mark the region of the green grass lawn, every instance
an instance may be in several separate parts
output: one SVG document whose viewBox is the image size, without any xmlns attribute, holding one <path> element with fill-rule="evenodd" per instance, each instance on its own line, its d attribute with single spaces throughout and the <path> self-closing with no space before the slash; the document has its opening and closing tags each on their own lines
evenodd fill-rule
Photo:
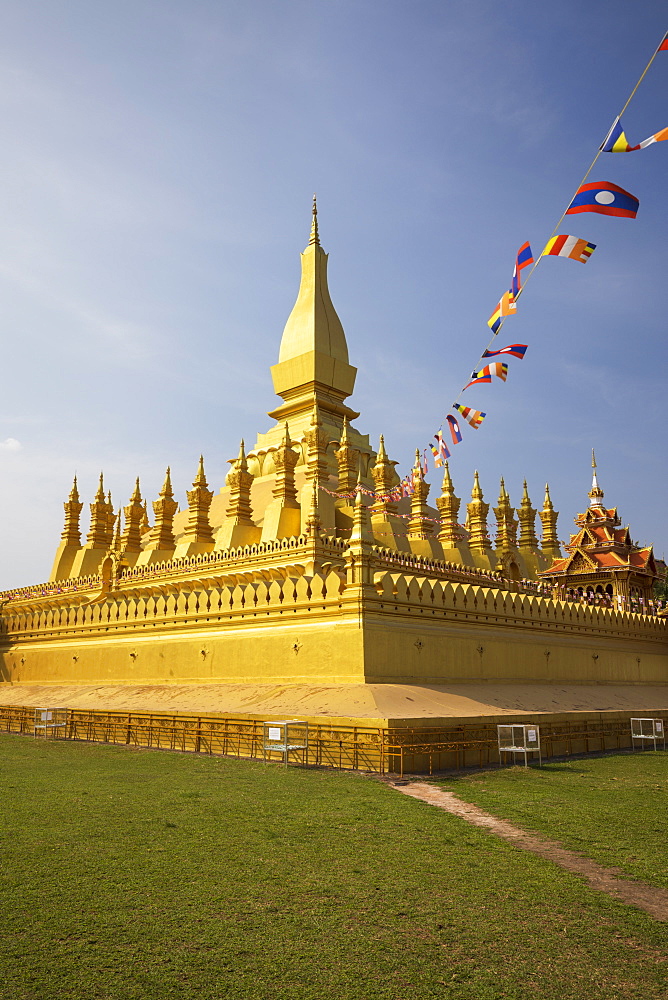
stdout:
<svg viewBox="0 0 668 1000">
<path fill-rule="evenodd" d="M 440 781 L 441 785 L 467 801 L 527 829 L 537 831 L 588 857 L 629 876 L 668 889 L 668 751 L 646 752 L 548 762 L 542 767 L 513 767 L 491 772 L 479 772 Z"/>
<path fill-rule="evenodd" d="M 254 1000 L 407 1000 L 437 997 L 446 1000 L 599 1000 L 664 997 L 668 926 L 588 888 L 576 877 L 436 809 L 409 798 L 369 777 L 241 761 L 2 735 L 0 741 L 2 808 L 0 991 L 3 1000 L 215 998 Z M 513 786 L 517 797 L 532 788 L 533 773 Z M 595 781 L 580 779 L 583 804 L 593 793 Z"/>
</svg>

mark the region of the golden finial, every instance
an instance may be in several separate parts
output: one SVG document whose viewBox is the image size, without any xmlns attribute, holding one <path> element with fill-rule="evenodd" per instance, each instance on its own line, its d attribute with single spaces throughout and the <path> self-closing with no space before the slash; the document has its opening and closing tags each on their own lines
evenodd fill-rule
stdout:
<svg viewBox="0 0 668 1000">
<path fill-rule="evenodd" d="M 482 499 L 483 497 L 483 493 L 480 484 L 479 478 L 479 474 L 477 470 L 475 470 L 474 477 L 474 482 L 472 490 L 471 496 L 473 500 Z"/>
<path fill-rule="evenodd" d="M 205 475 L 203 455 L 200 455 L 197 473 L 193 485 L 195 487 L 200 486 L 207 487 L 207 484 Z"/>
<path fill-rule="evenodd" d="M 245 451 L 245 446 L 244 439 L 241 439 L 239 453 L 237 458 L 236 467 L 240 470 L 247 471 L 248 467 L 247 462 Z"/>
<path fill-rule="evenodd" d="M 317 216 L 317 205 L 316 194 L 314 193 L 313 197 L 311 230 L 309 242 L 309 246 L 314 245 L 320 246 Z"/>
<path fill-rule="evenodd" d="M 310 424 L 311 427 L 322 427 L 322 422 L 320 416 L 318 403 L 316 398 L 313 406 Z"/>
<path fill-rule="evenodd" d="M 79 501 L 79 497 L 77 479 L 76 473 L 74 476 L 72 489 L 70 490 L 69 500 L 75 502 Z"/>
<path fill-rule="evenodd" d="M 384 436 L 381 434 L 380 436 L 379 447 L 377 455 L 377 461 L 387 461 L 387 456 L 384 443 Z"/>
<path fill-rule="evenodd" d="M 164 482 L 161 490 L 159 496 L 172 497 L 171 471 L 169 465 L 166 470 L 166 474 Z"/>
<path fill-rule="evenodd" d="M 282 438 L 281 447 L 286 448 L 291 448 L 292 443 L 289 431 L 289 426 L 287 420 L 285 424 L 283 439 Z"/>
<path fill-rule="evenodd" d="M 142 501 L 140 490 L 140 482 L 139 477 L 137 477 L 134 491 L 130 498 L 130 502 Z"/>
<path fill-rule="evenodd" d="M 104 503 L 105 499 L 104 485 L 103 480 L 103 472 L 101 471 L 99 479 L 99 484 L 97 493 L 95 497 L 95 501 Z"/>
<path fill-rule="evenodd" d="M 592 447 L 592 487 L 588 495 L 590 498 L 590 506 L 600 505 L 605 493 L 600 487 L 597 480 L 597 465 L 596 463 L 594 450 Z"/>
<path fill-rule="evenodd" d="M 115 551 L 120 551 L 122 543 L 121 540 L 122 531 L 121 510 L 119 506 L 115 527 L 114 537 L 112 546 Z"/>
</svg>

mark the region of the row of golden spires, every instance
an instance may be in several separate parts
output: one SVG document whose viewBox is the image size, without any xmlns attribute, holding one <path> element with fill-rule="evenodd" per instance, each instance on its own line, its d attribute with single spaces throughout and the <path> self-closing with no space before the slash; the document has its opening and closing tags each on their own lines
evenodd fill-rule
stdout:
<svg viewBox="0 0 668 1000">
<path fill-rule="evenodd" d="M 94 502 L 90 504 L 90 528 L 86 539 L 88 547 L 138 553 L 146 548 L 164 551 L 175 548 L 173 519 L 178 510 L 172 487 L 170 468 L 168 468 L 157 500 L 152 502 L 155 524 L 150 526 L 147 501 L 142 498 L 138 477 L 128 504 L 116 512 L 109 493 L 105 492 L 102 472 Z M 539 545 L 535 530 L 536 514 L 542 521 L 542 550 L 547 553 L 560 553 L 556 530 L 557 516 L 546 484 L 543 509 L 539 512 L 532 507 L 525 479 L 520 507 L 513 508 L 502 477 L 497 505 L 493 509 L 497 523 L 496 550 L 537 549 Z M 206 480 L 203 459 L 200 455 L 197 474 L 187 495 L 189 518 L 181 540 L 213 547 L 216 541 L 209 519 L 209 510 L 213 496 Z M 392 519 L 397 511 L 395 462 L 388 459 L 382 434 L 375 462 L 370 471 L 374 486 L 369 512 L 373 521 Z M 242 439 L 238 456 L 226 480 L 230 491 L 226 519 L 239 526 L 255 527 L 250 495 L 252 480 Z M 282 508 L 299 508 L 295 483 L 295 468 L 298 462 L 286 423 L 280 447 L 274 453 L 275 477 L 272 502 Z M 439 515 L 438 539 L 444 548 L 455 548 L 464 537 L 459 520 L 461 500 L 455 493 L 449 467 L 446 461 L 440 495 L 435 502 Z M 476 470 L 466 518 L 468 545 L 472 551 L 485 551 L 491 547 L 487 521 L 490 508 L 484 497 Z M 407 525 L 409 537 L 434 536 L 434 519 L 426 501 L 429 490 L 417 453 L 413 476 L 414 492 L 410 499 L 411 515 Z M 360 480 L 359 455 L 349 444 L 347 420 L 344 420 L 341 439 L 335 453 L 338 464 L 338 482 L 333 494 L 343 494 L 336 504 L 340 507 L 351 505 L 347 496 L 358 487 Z M 306 435 L 309 448 L 305 478 L 318 488 L 330 480 L 323 459 L 323 443 L 316 427 Z M 79 525 L 82 506 L 76 476 L 68 500 L 64 505 L 65 521 L 62 539 L 67 545 L 78 546 L 82 543 Z M 126 518 L 122 528 L 122 512 Z"/>
</svg>

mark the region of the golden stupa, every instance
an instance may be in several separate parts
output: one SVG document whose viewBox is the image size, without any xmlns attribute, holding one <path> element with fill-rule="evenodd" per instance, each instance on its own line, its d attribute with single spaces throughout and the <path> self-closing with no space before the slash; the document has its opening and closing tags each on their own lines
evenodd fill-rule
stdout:
<svg viewBox="0 0 668 1000">
<path fill-rule="evenodd" d="M 458 721 L 537 712 L 547 718 L 655 711 L 668 706 L 667 620 L 614 606 L 567 600 L 562 578 L 572 560 L 562 557 L 548 488 L 540 513 L 532 506 L 526 483 L 519 507 L 513 508 L 503 480 L 494 513 L 497 537 L 490 539 L 487 504 L 477 472 L 464 516 L 447 464 L 433 507 L 418 454 L 412 475 L 413 495 L 397 497 L 399 478 L 382 436 L 376 451 L 355 425 L 360 415 L 346 404 L 356 382 L 344 331 L 331 299 L 314 203 L 310 240 L 302 256 L 301 285 L 282 337 L 272 382 L 282 402 L 268 414 L 274 422 L 248 449 L 243 441 L 219 492 L 210 488 L 201 456 L 185 509 L 179 510 L 168 469 L 150 521 L 139 479 L 127 505 L 116 513 L 101 475 L 84 541 L 80 530 L 81 502 L 76 478 L 65 506 L 65 523 L 49 582 L 0 594 L 0 647 L 4 705 L 65 704 L 73 708 L 201 713 L 258 718 L 286 715 L 362 724 L 435 727 Z M 601 507 L 587 533 L 609 525 L 616 551 L 624 546 L 611 513 Z M 543 528 L 540 541 L 536 533 L 537 513 Z"/>
</svg>

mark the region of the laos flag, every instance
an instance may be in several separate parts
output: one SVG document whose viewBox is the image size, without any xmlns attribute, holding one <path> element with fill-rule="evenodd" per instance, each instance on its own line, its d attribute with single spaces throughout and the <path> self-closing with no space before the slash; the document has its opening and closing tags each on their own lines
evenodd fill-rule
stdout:
<svg viewBox="0 0 668 1000">
<path fill-rule="evenodd" d="M 630 218 L 635 218 L 639 207 L 639 200 L 619 186 L 609 182 L 592 182 L 580 187 L 565 214 L 576 214 L 584 212 L 592 212 L 606 215 Z"/>
</svg>

